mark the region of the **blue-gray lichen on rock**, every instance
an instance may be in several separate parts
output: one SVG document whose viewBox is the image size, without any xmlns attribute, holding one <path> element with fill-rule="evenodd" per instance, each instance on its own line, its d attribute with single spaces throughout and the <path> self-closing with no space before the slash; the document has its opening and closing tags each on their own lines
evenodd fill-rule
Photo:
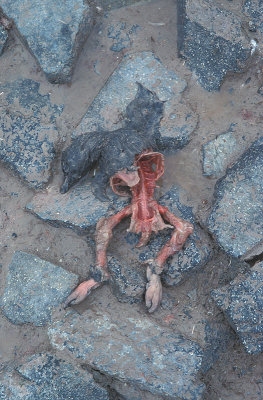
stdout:
<svg viewBox="0 0 263 400">
<path fill-rule="evenodd" d="M 56 117 L 60 115 L 64 106 L 53 105 L 50 101 L 50 95 L 43 95 L 39 93 L 39 83 L 29 79 L 20 79 L 15 81 L 6 83 L 0 85 L 0 90 L 2 93 L 0 101 L 2 110 L 0 118 L 0 159 L 9 167 L 18 173 L 31 187 L 40 187 L 47 183 L 50 177 L 50 171 L 52 162 L 55 156 L 55 144 L 58 139 L 58 134 L 56 126 Z"/>
<path fill-rule="evenodd" d="M 227 132 L 219 135 L 214 139 L 208 142 L 203 145 L 203 171 L 205 176 L 219 177 L 223 175 L 227 167 L 238 153 L 241 149 L 236 140 L 232 132 Z"/>
<path fill-rule="evenodd" d="M 0 56 L 3 53 L 8 37 L 7 31 L 0 25 Z"/>
<path fill-rule="evenodd" d="M 83 0 L 45 0 L 47 1 L 32 0 L 29 2 L 26 0 L 3 0 L 1 3 L 1 8 L 6 15 L 15 22 L 18 31 L 46 75 L 48 80 L 53 83 L 63 83 L 71 81 L 72 72 L 78 55 L 86 39 L 92 28 L 94 20 L 92 8 Z"/>
<path fill-rule="evenodd" d="M 60 267 L 43 260 L 36 256 L 19 251 L 14 253 L 10 264 L 4 291 L 0 304 L 4 314 L 12 323 L 17 324 L 31 323 L 37 326 L 43 326 L 50 320 L 52 311 L 54 307 L 62 303 L 78 283 L 78 276 L 67 271 Z"/>
<path fill-rule="evenodd" d="M 130 55 L 126 55 L 117 69 L 115 70 L 88 109 L 82 120 L 73 133 L 73 138 L 85 132 L 100 131 L 112 131 L 117 129 L 123 127 L 124 122 L 122 117 L 125 112 L 127 105 L 135 98 L 138 87 L 136 82 L 140 83 L 149 90 L 153 91 L 164 104 L 164 115 L 160 124 L 160 132 L 161 134 L 160 147 L 173 150 L 182 147 L 188 143 L 191 135 L 197 124 L 197 116 L 182 100 L 181 95 L 186 87 L 186 82 L 178 76 L 172 71 L 167 70 L 160 61 L 152 52 L 141 52 Z"/>
<path fill-rule="evenodd" d="M 95 311 L 89 310 L 80 316 L 75 313 L 66 314 L 64 318 L 53 322 L 48 331 L 49 336 L 52 346 L 56 349 L 64 351 L 83 365 L 89 366 L 105 375 L 156 395 L 160 395 L 183 400 L 201 400 L 204 387 L 198 380 L 197 374 L 201 367 L 202 359 L 202 351 L 198 344 L 177 334 L 173 330 L 159 326 L 145 315 L 141 317 L 131 310 L 124 320 L 120 318 L 121 309 L 115 310 L 100 309 L 99 305 Z"/>
<path fill-rule="evenodd" d="M 215 202 L 212 211 L 208 220 L 208 227 L 223 250 L 234 257 L 242 257 L 247 259 L 262 252 L 263 222 L 263 159 L 262 155 L 263 149 L 263 137 L 261 137 L 246 151 L 232 167 L 228 169 L 226 175 L 218 181 L 215 190 Z"/>
<path fill-rule="evenodd" d="M 250 56 L 250 44 L 248 39 L 244 36 L 241 23 L 240 18 L 228 10 L 221 8 L 211 0 L 178 0 L 177 4 L 178 10 L 178 49 L 179 55 L 185 58 L 187 64 L 190 68 L 197 76 L 198 80 L 202 87 L 209 91 L 218 90 L 224 78 L 229 71 L 238 72 L 244 70 L 247 61 Z"/>
<path fill-rule="evenodd" d="M 172 257 L 167 260 L 162 278 L 167 285 L 176 285 L 183 281 L 188 274 L 198 270 L 206 264 L 212 256 L 212 247 L 208 237 L 197 224 L 191 207 L 185 204 L 182 196 L 186 195 L 181 188 L 174 186 L 167 193 L 162 196 L 158 202 L 162 205 L 167 207 L 173 214 L 189 222 L 193 223 L 194 227 L 194 232 L 187 240 L 182 250 L 181 250 Z M 162 247 L 171 237 L 172 229 L 167 229 L 152 236 L 146 247 L 133 249 L 137 254 L 142 263 L 149 259 L 155 258 Z M 126 233 L 126 240 L 133 244 L 138 243 L 138 235 L 130 233 Z"/>
<path fill-rule="evenodd" d="M 236 332 L 248 353 L 255 354 L 263 351 L 263 320 L 262 316 L 263 302 L 263 262 L 256 264 L 246 275 L 240 275 L 232 281 L 226 286 L 212 291 L 212 296 L 221 310 L 223 311 L 227 319 L 232 327 Z"/>
</svg>

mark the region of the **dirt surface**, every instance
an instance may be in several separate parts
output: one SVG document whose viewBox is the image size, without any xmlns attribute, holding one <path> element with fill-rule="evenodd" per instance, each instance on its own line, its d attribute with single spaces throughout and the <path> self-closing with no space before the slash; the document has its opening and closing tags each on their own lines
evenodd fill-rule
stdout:
<svg viewBox="0 0 263 400">
<path fill-rule="evenodd" d="M 195 77 L 186 67 L 183 60 L 177 57 L 176 42 L 176 6 L 173 0 L 160 0 L 111 11 L 106 18 L 101 16 L 85 45 L 76 66 L 71 84 L 53 85 L 48 82 L 28 51 L 11 30 L 12 39 L 9 47 L 1 57 L 0 79 L 2 84 L 21 78 L 30 78 L 40 83 L 40 93 L 45 94 L 50 93 L 51 101 L 57 104 L 64 104 L 64 111 L 57 121 L 61 149 L 70 142 L 70 136 L 96 95 L 127 52 L 147 50 L 153 51 L 166 67 L 185 79 L 188 85 L 183 95 L 184 99 L 199 116 L 199 122 L 191 141 L 184 149 L 166 157 L 166 172 L 160 183 L 160 194 L 164 193 L 172 184 L 180 184 L 188 194 L 188 203 L 192 206 L 203 229 L 213 201 L 213 190 L 217 179 L 210 179 L 202 175 L 202 145 L 219 134 L 228 130 L 231 124 L 236 124 L 233 133 L 244 150 L 261 134 L 262 122 L 262 96 L 256 92 L 263 80 L 263 69 L 256 56 L 247 72 L 227 77 L 219 92 L 210 93 L 201 88 Z M 94 251 L 83 237 L 68 229 L 56 228 L 44 223 L 25 211 L 25 206 L 34 194 L 18 177 L 1 165 L 0 170 L 0 224 L 1 272 L 0 289 L 3 294 L 7 270 L 14 251 L 21 250 L 31 253 L 80 275 L 81 279 L 85 279 L 86 267 L 93 261 Z M 194 340 L 199 337 L 198 322 L 212 314 L 220 313 L 209 297 L 210 290 L 228 283 L 238 272 L 238 268 L 231 268 L 231 260 L 215 247 L 215 256 L 202 270 L 178 287 L 174 288 L 164 288 L 164 298 L 175 298 L 175 305 L 172 312 L 163 307 L 152 316 L 158 323 L 170 325 L 186 336 Z M 207 386 L 206 400 L 258 400 L 263 398 L 263 355 L 253 356 L 247 354 L 234 334 L 216 364 L 202 378 Z M 0 313 L 0 363 L 17 363 L 26 355 L 49 350 L 50 346 L 45 328 L 38 328 L 29 325 L 17 326 L 12 324 Z M 132 38 L 129 48 L 116 53 L 110 50 L 111 42 L 106 33 L 109 26 L 120 21 L 142 27 Z M 96 299 L 110 297 L 117 308 L 119 303 L 110 293 L 108 287 L 102 287 L 77 308 L 80 312 L 89 306 L 89 301 L 96 305 Z M 125 221 L 116 231 L 109 250 L 113 254 L 120 252 L 127 254 L 132 265 L 132 256 L 125 246 L 119 250 L 122 233 L 126 227 Z M 63 179 L 58 155 L 53 167 L 53 176 L 46 190 L 61 184 Z M 195 320 L 188 320 L 182 311 L 189 303 L 189 293 L 196 289 L 196 296 L 190 308 Z M 144 305 L 130 305 L 142 313 L 146 312 Z M 230 2 L 224 2 L 230 7 Z"/>
</svg>

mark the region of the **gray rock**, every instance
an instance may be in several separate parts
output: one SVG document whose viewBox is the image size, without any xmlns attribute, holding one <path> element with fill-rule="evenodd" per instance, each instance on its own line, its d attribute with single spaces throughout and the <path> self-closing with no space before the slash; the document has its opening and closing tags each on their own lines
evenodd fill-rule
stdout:
<svg viewBox="0 0 263 400">
<path fill-rule="evenodd" d="M 121 50 L 129 48 L 131 46 L 132 36 L 132 35 L 136 34 L 137 30 L 142 28 L 138 25 L 127 25 L 127 23 L 123 22 L 118 22 L 118 23 L 114 25 L 114 24 L 109 27 L 108 30 L 107 36 L 111 39 L 113 43 L 109 50 L 111 50 L 115 52 L 120 52 Z"/>
<path fill-rule="evenodd" d="M 203 145 L 203 170 L 205 176 L 210 176 L 217 177 L 222 176 L 228 166 L 241 149 L 237 142 L 237 141 L 231 132 L 227 132 L 219 135 L 219 136 Z"/>
<path fill-rule="evenodd" d="M 38 0 L 33 0 L 29 3 L 25 0 L 15 0 L 11 2 L 8 0 L 2 0 L 1 5 L 2 9 L 6 15 L 14 21 L 23 41 L 28 45 L 30 50 L 33 54 L 46 75 L 48 80 L 53 83 L 65 83 L 71 80 L 72 71 L 78 55 L 93 25 L 93 12 L 91 7 L 83 0 L 59 0 L 55 1 L 49 0 L 42 2 Z"/>
<path fill-rule="evenodd" d="M 162 275 L 163 281 L 168 285 L 176 285 L 182 282 L 188 274 L 198 270 L 207 263 L 212 256 L 212 248 L 208 238 L 196 223 L 191 207 L 187 205 L 183 198 L 186 195 L 182 189 L 178 187 L 172 187 L 165 195 L 160 198 L 158 202 L 162 205 L 168 207 L 171 212 L 177 216 L 194 224 L 194 232 L 187 240 L 183 249 L 171 258 L 167 260 L 166 267 Z M 143 262 L 151 258 L 155 258 L 157 254 L 164 244 L 170 239 L 172 230 L 170 229 L 166 229 L 153 236 L 146 246 L 138 249 L 134 247 L 134 252 L 136 252 L 138 259 Z M 138 235 L 131 233 L 126 233 L 126 241 L 135 245 L 138 241 Z"/>
<path fill-rule="evenodd" d="M 0 25 L 0 56 L 3 53 L 8 37 L 7 31 Z"/>
<path fill-rule="evenodd" d="M 109 400 L 108 392 L 97 384 L 90 373 L 78 370 L 75 366 L 55 357 L 52 353 L 46 353 L 44 354 L 37 354 L 32 356 L 22 365 L 18 369 L 18 371 L 23 377 L 37 386 L 40 393 L 40 399 L 47 400 L 51 399 L 54 400 L 74 399 L 85 400 L 88 398 L 90 400 Z"/>
<path fill-rule="evenodd" d="M 221 354 L 225 351 L 230 340 L 234 338 L 234 334 L 233 331 L 228 324 L 221 321 L 215 320 L 207 320 L 204 325 L 204 333 L 205 335 L 203 348 L 204 352 L 202 366 L 202 372 L 205 373 L 209 370 L 218 359 Z"/>
<path fill-rule="evenodd" d="M 110 285 L 113 292 L 119 301 L 123 302 L 127 302 L 131 304 L 143 301 L 143 295 L 145 291 L 146 283 L 146 270 L 140 265 L 130 265 L 125 262 L 121 262 L 113 257 L 108 257 L 108 266 L 111 276 L 110 281 Z"/>
<path fill-rule="evenodd" d="M 246 260 L 262 252 L 263 222 L 263 211 L 262 207 L 263 201 L 263 160 L 262 156 L 263 146 L 263 137 L 262 137 L 252 145 L 227 172 L 225 176 L 218 181 L 215 190 L 215 202 L 208 221 L 209 230 L 212 232 L 218 243 L 227 253 L 235 257 L 242 257 Z"/>
<path fill-rule="evenodd" d="M 243 11 L 247 14 L 250 19 L 248 22 L 248 27 L 251 32 L 253 32 L 253 37 L 258 39 L 259 44 L 262 41 L 263 37 L 263 23 L 262 18 L 263 8 L 263 4 L 261 0 L 246 0 L 243 7 Z"/>
<path fill-rule="evenodd" d="M 74 274 L 70 273 L 58 266 L 56 266 L 33 255 L 18 251 L 14 255 L 10 264 L 4 293 L 1 299 L 1 307 L 4 314 L 12 323 L 17 324 L 31 323 L 37 326 L 43 326 L 50 320 L 52 309 L 62 303 L 75 287 L 78 282 L 78 277 Z"/>
<path fill-rule="evenodd" d="M 3 373 L 0 377 L 0 400 L 13 400 L 17 399 L 30 400 L 63 400 L 67 399 L 94 400 L 108 400 L 109 398 L 107 391 L 98 385 L 93 379 L 91 374 L 75 367 L 75 366 L 55 357 L 52 353 L 47 353 L 43 354 L 36 354 L 25 360 L 23 364 L 17 368 L 18 375 L 11 372 Z"/>
<path fill-rule="evenodd" d="M 262 262 L 255 265 L 250 272 L 244 275 L 240 275 L 236 278 L 228 285 L 212 291 L 212 297 L 225 314 L 227 319 L 232 327 L 236 332 L 248 353 L 252 354 L 256 354 L 263 351 L 263 321 L 262 317 L 263 301 L 263 264 Z"/>
<path fill-rule="evenodd" d="M 109 201 L 102 202 L 95 197 L 92 191 L 90 183 L 84 185 L 83 182 L 80 184 L 75 186 L 68 192 L 64 194 L 60 193 L 58 188 L 53 188 L 45 193 L 39 193 L 35 195 L 31 202 L 27 204 L 26 209 L 45 221 L 57 226 L 63 226 L 71 228 L 80 233 L 84 231 L 93 232 L 97 223 L 100 218 L 109 216 L 117 212 L 122 208 L 127 205 L 127 199 L 113 194 L 113 192 L 109 194 Z"/>
<path fill-rule="evenodd" d="M 1 97 L 1 106 L 2 110 L 0 118 L 0 159 L 16 172 L 32 187 L 41 187 L 46 183 L 50 177 L 50 170 L 52 161 L 55 155 L 55 143 L 58 139 L 58 134 L 55 122 L 56 118 L 62 111 L 63 107 L 51 104 L 49 95 L 41 95 L 39 92 L 40 83 L 27 79 L 15 81 L 0 85 Z"/>
<path fill-rule="evenodd" d="M 185 58 L 187 64 L 191 70 L 195 72 L 202 87 L 209 91 L 215 90 L 219 90 L 221 84 L 228 71 L 238 72 L 243 70 L 250 55 L 250 43 L 245 37 L 242 30 L 241 21 L 235 14 L 216 5 L 214 1 L 210 0 L 180 0 L 177 2 L 178 14 L 178 49 L 179 55 Z"/>
<path fill-rule="evenodd" d="M 17 377 L 13 372 L 7 372 L 0 375 L 0 400 L 35 400 L 39 399 L 40 400 L 39 393 L 36 387 L 28 382 L 23 380 L 19 377 Z"/>
<path fill-rule="evenodd" d="M 160 131 L 162 138 L 160 144 L 160 148 L 176 149 L 182 147 L 188 143 L 191 135 L 197 124 L 197 116 L 182 101 L 181 94 L 186 87 L 186 82 L 180 78 L 172 71 L 168 71 L 154 55 L 152 52 L 143 52 L 125 56 L 123 60 L 94 100 L 79 125 L 73 133 L 73 138 L 85 132 L 100 131 L 111 131 L 123 127 L 123 123 L 122 114 L 124 114 L 127 106 L 135 97 L 138 87 L 136 82 L 140 82 L 146 88 L 156 93 L 159 99 L 165 102 L 164 109 L 164 116 L 161 122 Z"/>
<path fill-rule="evenodd" d="M 53 322 L 48 331 L 51 343 L 56 349 L 62 350 L 74 357 L 83 365 L 87 365 L 116 380 L 125 383 L 159 396 L 167 396 L 176 399 L 193 400 L 201 399 L 204 387 L 197 379 L 197 374 L 200 369 L 202 360 L 202 352 L 199 346 L 194 342 L 174 333 L 171 329 L 161 327 L 146 316 L 141 317 L 131 310 L 125 319 L 119 319 L 121 309 L 109 313 L 107 309 L 100 310 L 98 306 L 95 312 L 89 310 L 80 316 L 71 312 L 61 320 Z"/>
</svg>

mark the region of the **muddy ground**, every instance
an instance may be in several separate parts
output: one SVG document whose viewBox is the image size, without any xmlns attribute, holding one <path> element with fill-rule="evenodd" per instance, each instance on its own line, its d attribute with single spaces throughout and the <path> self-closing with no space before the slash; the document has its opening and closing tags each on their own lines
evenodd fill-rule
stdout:
<svg viewBox="0 0 263 400">
<path fill-rule="evenodd" d="M 216 180 L 202 176 L 202 145 L 219 134 L 228 130 L 231 124 L 236 124 L 234 134 L 245 150 L 261 132 L 263 118 L 262 111 L 263 98 L 257 91 L 263 80 L 263 72 L 260 60 L 256 55 L 246 72 L 227 77 L 219 92 L 208 92 L 201 87 L 192 73 L 177 56 L 176 41 L 176 12 L 175 1 L 163 0 L 126 7 L 109 12 L 107 18 L 101 17 L 85 44 L 76 66 L 71 84 L 59 85 L 50 84 L 38 67 L 34 59 L 12 31 L 12 42 L 1 57 L 0 82 L 4 83 L 21 78 L 30 78 L 40 83 L 40 93 L 51 95 L 51 101 L 57 104 L 64 104 L 64 112 L 57 121 L 61 150 L 70 140 L 70 136 L 92 101 L 126 53 L 147 50 L 153 51 L 166 67 L 185 79 L 188 85 L 183 95 L 184 99 L 199 116 L 199 122 L 191 141 L 184 149 L 166 157 L 166 172 L 160 183 L 160 192 L 164 193 L 172 184 L 180 184 L 187 192 L 203 230 L 213 201 L 213 191 Z M 84 280 L 87 266 L 93 261 L 94 249 L 90 247 L 85 238 L 68 229 L 56 228 L 43 222 L 25 211 L 25 206 L 35 193 L 15 175 L 1 164 L 0 169 L 0 190 L 1 202 L 0 229 L 1 295 L 4 289 L 7 270 L 14 251 L 21 250 L 31 253 L 78 274 Z M 151 316 L 159 323 L 169 325 L 191 339 L 199 339 L 198 322 L 212 313 L 220 313 L 209 297 L 211 289 L 227 283 L 239 272 L 232 268 L 229 258 L 215 246 L 215 256 L 203 269 L 176 288 L 164 288 L 164 297 L 173 297 L 176 301 L 172 314 L 168 319 L 166 307 L 162 307 Z M 234 334 L 219 359 L 202 378 L 207 386 L 206 400 L 258 400 L 263 398 L 263 355 L 253 356 L 247 354 Z M 26 355 L 51 349 L 45 328 L 27 325 L 19 326 L 12 324 L 0 313 L 0 349 L 1 363 L 18 363 Z M 118 21 L 125 22 L 143 27 L 132 39 L 129 48 L 119 52 L 110 51 L 110 41 L 105 34 L 109 25 Z M 89 299 L 76 308 L 81 312 L 98 299 L 109 298 L 117 309 L 119 303 L 105 286 L 92 293 Z M 117 229 L 109 250 L 113 254 L 126 251 L 125 246 L 119 251 L 121 236 L 128 223 L 124 222 Z M 53 176 L 47 188 L 60 185 L 63 178 L 58 154 L 53 167 Z M 194 308 L 191 301 L 191 312 L 195 315 L 194 321 L 188 320 L 182 310 L 189 304 L 189 293 L 196 289 Z M 142 305 L 129 305 L 146 314 L 146 308 Z"/>
</svg>

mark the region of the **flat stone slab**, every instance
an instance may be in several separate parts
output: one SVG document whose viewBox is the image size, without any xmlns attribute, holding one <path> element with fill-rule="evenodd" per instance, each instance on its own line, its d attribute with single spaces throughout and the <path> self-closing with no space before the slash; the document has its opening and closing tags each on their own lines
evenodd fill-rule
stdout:
<svg viewBox="0 0 263 400">
<path fill-rule="evenodd" d="M 197 115 L 181 100 L 181 95 L 186 87 L 186 82 L 180 78 L 172 71 L 167 70 L 157 58 L 150 52 L 143 52 L 125 56 L 119 66 L 113 73 L 90 106 L 87 112 L 73 133 L 73 138 L 85 132 L 100 131 L 112 131 L 125 126 L 121 115 L 125 114 L 127 105 L 134 99 L 138 88 L 137 82 L 141 83 L 146 88 L 156 93 L 159 99 L 165 102 L 164 109 L 164 116 L 160 124 L 160 131 L 161 135 L 160 148 L 173 150 L 184 146 L 189 142 L 191 133 L 193 132 L 197 124 Z"/>
<path fill-rule="evenodd" d="M 78 232 L 89 231 L 93 232 L 97 223 L 100 218 L 109 216 L 117 212 L 128 204 L 128 200 L 113 194 L 109 194 L 109 201 L 102 202 L 94 196 L 90 182 L 85 184 L 81 183 L 73 187 L 68 193 L 61 194 L 58 187 L 44 193 L 39 193 L 35 195 L 31 202 L 27 204 L 26 209 L 34 214 L 41 219 L 56 226 L 63 226 L 74 229 Z"/>
<path fill-rule="evenodd" d="M 62 319 L 53 322 L 48 331 L 51 344 L 57 349 L 62 350 L 74 357 L 83 365 L 87 365 L 94 369 L 98 370 L 105 375 L 128 384 L 156 395 L 169 396 L 173 398 L 186 400 L 201 399 L 204 387 L 197 379 L 197 374 L 200 369 L 202 360 L 202 352 L 199 346 L 194 342 L 174 333 L 171 329 L 158 326 L 155 322 L 146 316 L 141 317 L 136 313 L 131 312 L 125 320 L 119 318 L 119 310 L 109 313 L 107 309 L 101 310 L 97 307 L 96 311 L 88 310 L 80 316 L 70 310 Z"/>
<path fill-rule="evenodd" d="M 240 275 L 226 286 L 212 291 L 212 296 L 221 310 L 224 312 L 228 321 L 239 337 L 247 352 L 251 354 L 256 354 L 263 351 L 263 264 L 262 262 L 255 265 L 250 272 L 244 275 Z"/>
<path fill-rule="evenodd" d="M 3 53 L 8 37 L 7 31 L 0 25 L 0 56 Z"/>
<path fill-rule="evenodd" d="M 208 220 L 208 227 L 223 250 L 234 257 L 241 257 L 248 259 L 262 252 L 263 224 L 263 160 L 262 156 L 263 146 L 263 137 L 262 137 L 252 145 L 227 172 L 225 176 L 218 181 L 215 190 L 215 202 L 212 211 Z"/>
<path fill-rule="evenodd" d="M 48 80 L 52 83 L 65 83 L 71 80 L 73 68 L 80 50 L 92 28 L 94 20 L 92 8 L 83 0 L 56 0 L 58 1 L 47 0 L 44 2 L 37 0 L 32 0 L 29 4 L 27 0 L 15 0 L 10 2 L 9 0 L 2 0 L 1 5 L 2 9 L 5 14 L 14 21 L 23 41 L 26 43 L 38 62 L 40 66 L 45 73 Z"/>
<path fill-rule="evenodd" d="M 41 354 L 35 354 L 24 361 L 24 363 L 17 368 L 18 376 L 9 372 L 0 376 L 0 396 L 1 400 L 13 400 L 17 399 L 30 400 L 63 400 L 67 399 L 94 400 L 108 400 L 109 396 L 106 390 L 99 386 L 94 380 L 91 374 L 86 371 L 80 370 L 73 365 L 65 361 L 58 358 L 51 353 L 45 353 Z"/>
<path fill-rule="evenodd" d="M 39 83 L 29 79 L 22 79 L 0 85 L 0 90 L 2 94 L 0 100 L 1 107 L 0 126 L 0 159 L 9 167 L 15 171 L 32 187 L 38 188 L 43 186 L 49 180 L 51 173 L 50 171 L 52 162 L 55 156 L 55 145 L 58 139 L 58 134 L 55 122 L 57 116 L 61 114 L 63 106 L 53 105 L 50 101 L 50 95 L 43 95 L 39 93 Z"/>
<path fill-rule="evenodd" d="M 227 167 L 231 162 L 236 155 L 241 151 L 241 149 L 236 140 L 232 132 L 227 132 L 221 134 L 214 139 L 210 141 L 203 145 L 203 172 L 205 176 L 218 177 L 223 175 Z"/>
<path fill-rule="evenodd" d="M 192 71 L 194 71 L 202 87 L 209 91 L 218 90 L 228 71 L 239 72 L 244 69 L 251 50 L 249 41 L 245 37 L 242 30 L 242 25 L 240 17 L 225 9 L 220 7 L 211 0 L 206 1 L 200 0 L 180 0 L 177 2 L 178 18 L 178 50 L 179 54 L 186 59 L 186 63 Z"/>
<path fill-rule="evenodd" d="M 1 308 L 4 314 L 12 323 L 17 324 L 31 323 L 37 326 L 43 326 L 50 320 L 52 309 L 62 303 L 76 286 L 78 282 L 78 276 L 68 272 L 62 268 L 54 265 L 36 256 L 19 251 L 14 253 L 9 269 L 5 290 L 0 303 Z"/>
</svg>

